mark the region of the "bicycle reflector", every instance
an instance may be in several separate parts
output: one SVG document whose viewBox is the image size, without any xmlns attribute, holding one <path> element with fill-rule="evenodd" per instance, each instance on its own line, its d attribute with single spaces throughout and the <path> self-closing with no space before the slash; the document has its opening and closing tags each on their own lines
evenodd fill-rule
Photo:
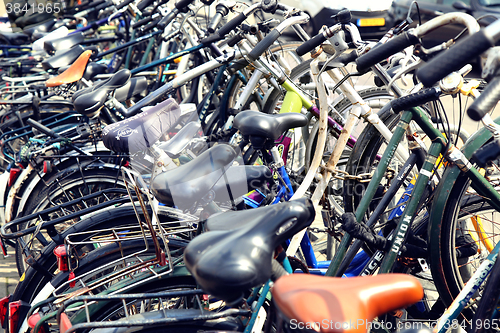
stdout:
<svg viewBox="0 0 500 333">
<path fill-rule="evenodd" d="M 2 252 L 3 255 L 6 256 L 8 255 L 6 247 L 3 241 L 4 240 L 0 238 L 0 248 Z"/>
<path fill-rule="evenodd" d="M 54 250 L 53 252 L 56 257 L 57 257 L 58 269 L 62 272 L 69 271 L 68 257 L 65 245 L 63 243 L 62 245 L 58 245 Z"/>
<path fill-rule="evenodd" d="M 11 168 L 9 172 L 9 176 L 8 185 L 10 187 L 14 184 L 17 178 L 21 172 L 21 169 L 19 168 Z"/>
<path fill-rule="evenodd" d="M 18 324 L 20 314 L 19 313 L 21 309 L 21 301 L 17 301 L 9 303 L 9 332 L 16 332 L 17 330 L 16 331 Z"/>
<path fill-rule="evenodd" d="M 4 328 L 5 328 L 4 323 L 5 325 L 5 321 L 7 314 L 8 307 L 10 296 L 10 295 L 0 299 L 0 326 Z"/>
</svg>

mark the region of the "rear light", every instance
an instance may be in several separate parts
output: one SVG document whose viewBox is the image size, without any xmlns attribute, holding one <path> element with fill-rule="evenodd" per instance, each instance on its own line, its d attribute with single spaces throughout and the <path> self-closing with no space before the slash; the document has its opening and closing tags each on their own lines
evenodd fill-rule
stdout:
<svg viewBox="0 0 500 333">
<path fill-rule="evenodd" d="M 9 332 L 16 332 L 19 320 L 20 313 L 21 307 L 21 301 L 17 301 L 9 303 Z"/>
<path fill-rule="evenodd" d="M 68 257 L 65 245 L 59 245 L 53 250 L 54 254 L 57 258 L 58 268 L 61 272 L 69 271 Z"/>
<path fill-rule="evenodd" d="M 10 295 L 0 299 L 0 326 L 4 328 L 5 328 L 4 323 L 5 325 L 5 320 L 7 315 L 9 299 L 10 299 Z"/>
<path fill-rule="evenodd" d="M 17 178 L 21 172 L 21 169 L 19 168 L 11 168 L 9 173 L 9 177 L 8 186 L 11 187 L 15 182 Z"/>
</svg>

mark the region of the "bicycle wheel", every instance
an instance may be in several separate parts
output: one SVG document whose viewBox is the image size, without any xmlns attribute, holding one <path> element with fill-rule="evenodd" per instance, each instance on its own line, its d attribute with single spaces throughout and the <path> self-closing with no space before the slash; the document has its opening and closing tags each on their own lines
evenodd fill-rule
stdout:
<svg viewBox="0 0 500 333">
<path fill-rule="evenodd" d="M 118 168 L 87 168 L 80 170 L 75 170 L 71 172 L 65 171 L 62 173 L 57 173 L 51 178 L 39 183 L 41 188 L 35 188 L 29 194 L 30 200 L 23 210 L 22 215 L 25 216 L 38 212 L 48 208 L 57 206 L 69 201 L 100 191 L 107 189 L 124 189 L 125 187 Z M 35 239 L 31 234 L 23 237 L 23 244 L 30 244 L 31 251 L 39 251 L 50 242 L 50 237 L 44 232 L 40 232 Z M 56 211 L 50 218 L 54 219 L 100 203 L 103 198 L 99 197 L 94 200 L 86 202 L 86 205 L 80 204 L 73 205 L 62 211 Z M 16 262 L 19 274 L 22 275 L 28 266 L 25 261 L 25 257 L 20 241 L 16 242 Z M 30 222 L 26 222 L 20 226 L 22 230 L 41 223 L 37 220 L 31 220 Z M 61 232 L 75 221 L 67 221 L 69 222 L 57 226 L 56 229 Z M 117 192 L 117 194 L 109 193 L 108 200 L 123 196 L 123 192 Z M 50 184 L 50 186 L 42 187 L 46 184 Z M 28 195 L 27 192 L 22 195 Z"/>
<path fill-rule="evenodd" d="M 11 297 L 12 302 L 20 300 L 29 304 L 34 305 L 33 301 L 46 285 L 52 280 L 53 276 L 57 271 L 57 263 L 53 251 L 58 244 L 52 242 L 45 246 L 40 254 L 36 259 L 37 267 L 29 267 L 24 274 L 23 278 L 17 286 Z M 137 226 L 138 222 L 134 210 L 132 206 L 125 206 L 121 207 L 114 207 L 90 216 L 66 229 L 61 235 L 61 241 L 68 235 L 81 232 L 114 228 L 125 226 Z M 181 221 L 189 217 L 174 209 L 166 207 L 160 207 L 159 212 L 160 221 L 164 222 Z M 86 246 L 78 249 L 79 253 L 85 253 L 93 250 L 95 248 Z M 94 236 L 91 232 L 87 234 L 82 234 L 82 238 L 74 239 L 82 241 L 89 239 Z M 24 320 L 28 310 L 20 312 L 20 321 Z M 184 239 L 189 239 L 189 235 L 178 235 Z"/>
<path fill-rule="evenodd" d="M 499 299 L 500 281 L 500 261 L 497 259 L 488 278 L 484 287 L 484 291 L 473 318 L 470 333 L 481 333 L 487 331 L 498 331 L 498 318 L 493 318 L 493 315 L 496 310 Z"/>
<path fill-rule="evenodd" d="M 450 195 L 445 205 L 440 232 L 433 237 L 434 242 L 430 242 L 431 250 L 431 266 L 434 279 L 439 292 L 445 304 L 449 305 L 472 275 L 490 252 L 495 244 L 500 240 L 500 228 L 497 222 L 499 220 L 500 214 L 489 204 L 487 199 L 481 196 L 470 187 L 470 180 L 462 173 L 449 190 Z M 500 160 L 495 160 L 485 171 L 489 180 L 498 192 L 500 189 Z M 470 318 L 475 307 L 471 306 L 464 314 Z M 473 298 L 477 301 L 477 296 L 481 296 L 483 292 L 482 287 Z"/>
<path fill-rule="evenodd" d="M 113 288 L 113 292 L 128 293 L 133 288 L 139 291 L 138 283 L 146 277 L 149 272 L 146 267 L 154 267 L 154 265 L 146 266 L 142 265 L 143 269 L 131 271 L 130 267 L 155 257 L 155 250 L 153 241 L 149 238 L 146 243 L 143 238 L 133 240 L 126 240 L 101 246 L 92 251 L 88 252 L 82 257 L 75 261 L 77 266 L 73 271 L 78 281 L 74 287 L 70 287 L 68 280 L 68 272 L 59 272 L 52 280 L 47 288 L 56 289 L 56 294 L 63 298 L 68 293 L 72 293 L 81 288 L 91 287 L 91 291 L 84 294 L 110 293 Z M 115 319 L 125 317 L 120 305 L 110 302 L 102 309 L 93 315 L 93 320 L 99 321 Z M 169 248 L 172 254 L 172 261 L 182 261 L 182 254 L 187 242 L 174 238 L 169 238 Z M 155 277 L 155 287 L 160 289 L 160 286 L 169 286 L 169 279 L 167 275 L 163 281 Z M 39 312 L 45 314 L 51 313 L 55 307 L 50 303 L 40 308 Z M 150 304 L 146 307 L 143 303 L 141 307 L 136 307 L 129 311 L 139 311 L 144 308 L 151 309 L 154 305 Z M 142 282 L 140 287 L 144 292 L 148 292 L 148 282 Z M 116 275 L 123 274 L 123 269 L 128 269 L 128 274 L 117 279 Z M 130 301 L 129 306 L 134 305 Z M 191 282 L 190 276 L 187 281 Z M 110 307 L 114 307 L 113 311 Z"/>
</svg>

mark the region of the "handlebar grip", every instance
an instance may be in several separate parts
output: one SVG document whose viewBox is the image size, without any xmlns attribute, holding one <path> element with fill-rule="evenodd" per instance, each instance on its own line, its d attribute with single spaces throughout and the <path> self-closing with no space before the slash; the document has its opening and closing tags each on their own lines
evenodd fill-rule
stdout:
<svg viewBox="0 0 500 333">
<path fill-rule="evenodd" d="M 244 38 L 241 34 L 236 34 L 227 40 L 227 42 L 228 46 L 232 47 L 234 46 Z"/>
<path fill-rule="evenodd" d="M 47 127 L 36 121 L 30 118 L 28 118 L 26 122 L 29 125 L 43 133 L 53 138 L 60 138 L 60 136 L 53 131 Z"/>
<path fill-rule="evenodd" d="M 159 30 L 162 30 L 177 16 L 178 12 L 178 11 L 174 9 L 170 12 L 157 23 L 157 26 Z"/>
<path fill-rule="evenodd" d="M 96 7 L 95 8 L 96 11 L 99 11 L 112 5 L 113 3 L 110 1 L 106 1 L 100 5 Z"/>
<path fill-rule="evenodd" d="M 195 1 L 193 0 L 179 0 L 175 5 L 176 8 L 180 11 L 184 13 L 186 13 L 188 10 L 187 6 L 193 2 Z"/>
<path fill-rule="evenodd" d="M 480 31 L 470 36 L 454 45 L 448 50 L 443 52 L 432 59 L 427 63 L 417 70 L 416 74 L 418 79 L 427 87 L 431 86 L 436 82 L 452 72 L 460 69 L 467 64 L 471 62 L 478 56 L 491 47 L 494 46 L 494 42 L 487 37 L 483 30 Z"/>
<path fill-rule="evenodd" d="M 75 8 L 77 12 L 87 8 L 91 6 L 96 7 L 94 6 L 98 6 L 106 1 L 107 0 L 99 0 L 97 1 L 92 1 L 82 2 L 82 4 Z"/>
<path fill-rule="evenodd" d="M 132 25 L 132 29 L 137 29 L 137 28 L 146 24 L 152 21 L 153 20 L 153 16 L 150 16 L 138 21 Z"/>
<path fill-rule="evenodd" d="M 159 25 L 160 19 L 155 19 L 150 23 L 144 26 L 139 30 L 143 33 L 144 33 L 152 29 L 158 25 Z"/>
<path fill-rule="evenodd" d="M 214 33 L 218 26 L 223 16 L 222 13 L 216 12 L 209 24 L 207 28 L 207 31 L 210 33 Z"/>
<path fill-rule="evenodd" d="M 117 10 L 118 10 L 122 8 L 127 6 L 135 0 L 126 0 L 116 6 Z"/>
<path fill-rule="evenodd" d="M 256 60 L 259 56 L 263 53 L 279 38 L 281 34 L 278 30 L 274 29 L 263 39 L 256 45 L 248 55 L 248 58 L 252 61 Z"/>
<path fill-rule="evenodd" d="M 217 29 L 217 34 L 221 37 L 223 37 L 233 30 L 243 22 L 247 17 L 243 12 L 233 18 L 218 30 Z"/>
<path fill-rule="evenodd" d="M 468 115 L 472 120 L 479 121 L 489 112 L 495 107 L 497 103 L 500 99 L 500 78 L 496 77 L 489 83 L 487 85 L 479 97 L 475 99 L 468 109 L 467 112 Z"/>
<path fill-rule="evenodd" d="M 358 57 L 358 54 L 356 50 L 353 51 L 349 53 L 345 53 L 341 54 L 338 58 L 335 59 L 335 61 L 343 64 L 346 65 L 350 63 L 355 61 Z"/>
<path fill-rule="evenodd" d="M 371 67 L 387 58 L 392 55 L 407 48 L 407 47 L 418 43 L 419 41 L 418 37 L 414 36 L 415 35 L 405 32 L 403 34 L 396 37 L 390 40 L 386 43 L 373 48 L 365 54 L 361 55 L 356 61 L 357 65 L 357 69 L 359 72 L 363 72 L 367 70 Z"/>
<path fill-rule="evenodd" d="M 495 140 L 478 149 L 472 156 L 472 160 L 476 162 L 478 166 L 484 168 L 488 162 L 495 160 L 500 156 L 500 140 Z"/>
<path fill-rule="evenodd" d="M 431 101 L 437 100 L 441 94 L 440 89 L 432 87 L 432 88 L 425 89 L 416 93 L 399 98 L 392 101 L 391 104 L 392 110 L 396 113 L 407 109 L 411 107 L 415 107 Z"/>
<path fill-rule="evenodd" d="M 155 2 L 153 1 L 155 0 L 144 0 L 140 1 L 138 5 L 137 6 L 137 7 L 141 12 L 146 8 Z"/>
<path fill-rule="evenodd" d="M 326 39 L 326 38 L 321 31 L 320 33 L 303 43 L 298 47 L 296 51 L 299 56 L 302 56 L 308 52 L 312 50 L 323 43 Z"/>
</svg>

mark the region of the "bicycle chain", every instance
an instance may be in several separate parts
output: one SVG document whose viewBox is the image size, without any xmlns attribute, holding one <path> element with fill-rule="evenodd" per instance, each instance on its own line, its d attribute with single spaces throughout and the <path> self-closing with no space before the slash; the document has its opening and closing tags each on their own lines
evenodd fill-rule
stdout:
<svg viewBox="0 0 500 333">
<path fill-rule="evenodd" d="M 328 171 L 333 174 L 332 175 L 332 179 L 333 178 L 341 180 L 356 180 L 363 183 L 365 182 L 369 182 L 373 176 L 373 172 L 371 173 L 361 173 L 358 175 L 351 175 L 347 172 L 342 170 L 329 168 L 323 165 L 320 165 L 321 168 Z"/>
</svg>

